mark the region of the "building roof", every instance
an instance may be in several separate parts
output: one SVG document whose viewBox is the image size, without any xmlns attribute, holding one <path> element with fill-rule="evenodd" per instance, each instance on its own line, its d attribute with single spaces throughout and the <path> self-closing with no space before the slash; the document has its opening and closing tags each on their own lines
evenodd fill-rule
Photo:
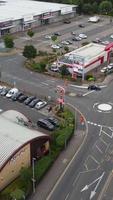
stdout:
<svg viewBox="0 0 113 200">
<path fill-rule="evenodd" d="M 76 60 L 80 63 L 81 61 L 81 64 L 86 63 L 87 63 L 94 58 L 100 55 L 105 50 L 105 46 L 100 44 L 91 43 L 89 44 L 84 46 L 80 48 L 66 54 L 65 53 L 66 60 L 67 58 L 71 60 Z"/>
<path fill-rule="evenodd" d="M 4 21 L 20 19 L 24 18 L 25 21 L 33 20 L 33 16 L 39 15 L 43 13 L 50 12 L 50 11 L 52 12 L 61 10 L 61 12 L 62 14 L 67 12 L 72 12 L 72 7 L 77 7 L 74 5 L 63 4 L 53 3 L 39 1 L 27 0 L 4 0 L 4 3 L 0 3 L 0 22 L 4 22 Z"/>
<path fill-rule="evenodd" d="M 38 131 L 31 129 L 28 128 L 22 125 L 21 125 L 17 122 L 11 119 L 6 118 L 5 113 L 5 111 L 3 115 L 2 113 L 0 116 L 0 170 L 3 166 L 12 155 L 25 144 L 29 142 L 34 139 L 36 139 L 42 137 L 46 137 L 48 136 Z M 14 112 L 12 111 L 10 111 L 10 113 L 12 112 L 12 116 L 13 115 L 13 113 L 17 118 L 19 113 L 18 111 L 17 113 L 17 116 L 15 115 L 16 111 Z M 7 115 L 7 112 L 6 113 Z"/>
</svg>

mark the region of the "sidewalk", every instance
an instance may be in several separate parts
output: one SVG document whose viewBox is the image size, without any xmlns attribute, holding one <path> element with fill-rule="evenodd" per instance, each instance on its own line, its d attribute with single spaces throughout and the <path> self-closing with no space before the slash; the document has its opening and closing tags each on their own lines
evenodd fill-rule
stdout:
<svg viewBox="0 0 113 200">
<path fill-rule="evenodd" d="M 35 194 L 31 194 L 33 195 L 30 197 L 29 196 L 29 200 L 46 200 L 51 191 L 62 174 L 65 173 L 66 167 L 68 168 L 68 165 L 74 156 L 76 156 L 81 148 L 82 144 L 84 144 L 86 136 L 87 136 L 85 129 L 85 126 L 83 125 L 80 126 L 79 118 L 79 114 L 76 115 L 78 115 L 77 120 L 77 130 L 76 130 L 74 135 L 70 141 L 67 146 L 61 153 L 53 165 L 48 172 L 44 177 L 37 187 L 36 190 Z"/>
</svg>

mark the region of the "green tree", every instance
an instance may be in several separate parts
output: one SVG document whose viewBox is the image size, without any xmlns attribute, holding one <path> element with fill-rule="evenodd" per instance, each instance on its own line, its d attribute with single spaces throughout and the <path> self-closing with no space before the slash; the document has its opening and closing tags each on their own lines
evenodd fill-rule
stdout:
<svg viewBox="0 0 113 200">
<path fill-rule="evenodd" d="M 5 35 L 4 38 L 4 43 L 6 48 L 13 48 L 14 47 L 14 43 L 13 38 L 11 35 Z"/>
<path fill-rule="evenodd" d="M 60 71 L 62 78 L 70 73 L 68 71 L 67 69 L 67 66 L 66 65 L 62 65 L 64 66 L 60 67 Z"/>
<path fill-rule="evenodd" d="M 100 13 L 105 14 L 107 14 L 111 12 L 112 8 L 112 3 L 109 1 L 102 1 L 99 5 L 99 7 Z"/>
<path fill-rule="evenodd" d="M 57 36 L 55 35 L 54 34 L 51 38 L 51 39 L 55 44 L 57 40 Z"/>
<path fill-rule="evenodd" d="M 32 29 L 30 29 L 27 31 L 27 34 L 31 39 L 34 35 L 34 31 L 33 33 Z"/>
<path fill-rule="evenodd" d="M 37 51 L 35 47 L 31 45 L 27 45 L 24 47 L 23 56 L 30 60 L 31 59 L 35 58 L 37 55 Z"/>
<path fill-rule="evenodd" d="M 92 5 L 89 3 L 85 3 L 87 4 L 84 4 L 82 9 L 84 14 L 91 14 L 93 10 L 92 9 Z"/>
<path fill-rule="evenodd" d="M 97 2 L 93 2 L 95 3 L 92 3 L 92 9 L 93 13 L 98 13 L 98 6 Z"/>
<path fill-rule="evenodd" d="M 20 189 L 16 188 L 10 195 L 10 196 L 12 199 L 13 200 L 21 200 L 25 199 L 25 195 L 24 191 L 23 191 Z"/>
<path fill-rule="evenodd" d="M 69 52 L 69 47 L 68 46 L 64 46 L 64 50 L 67 52 L 65 53 Z"/>
</svg>

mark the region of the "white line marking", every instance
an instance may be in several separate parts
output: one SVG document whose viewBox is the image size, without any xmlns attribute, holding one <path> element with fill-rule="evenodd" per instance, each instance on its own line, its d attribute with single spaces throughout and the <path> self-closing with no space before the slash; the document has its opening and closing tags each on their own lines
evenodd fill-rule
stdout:
<svg viewBox="0 0 113 200">
<path fill-rule="evenodd" d="M 65 200 L 67 200 L 69 196 L 69 193 L 68 193 L 65 198 Z"/>
<path fill-rule="evenodd" d="M 82 95 L 85 96 L 89 94 L 94 92 L 94 90 L 88 92 L 84 94 Z"/>
<path fill-rule="evenodd" d="M 50 84 L 44 83 L 46 82 L 42 82 L 40 83 L 48 86 Z"/>
<path fill-rule="evenodd" d="M 90 156 L 92 159 L 93 160 L 98 164 L 100 164 L 91 154 Z"/>
<path fill-rule="evenodd" d="M 110 136 L 110 135 L 103 130 L 101 132 L 108 136 L 108 137 L 112 139 L 113 137 L 113 135 Z"/>
<path fill-rule="evenodd" d="M 97 149 L 98 149 L 100 153 L 103 153 L 101 149 L 96 145 L 95 145 Z"/>
<path fill-rule="evenodd" d="M 84 164 L 85 168 L 88 170 L 87 164 Z"/>
<path fill-rule="evenodd" d="M 107 144 L 103 139 L 104 138 L 100 138 L 101 142 L 102 142 L 107 146 L 108 146 L 108 142 Z"/>
</svg>

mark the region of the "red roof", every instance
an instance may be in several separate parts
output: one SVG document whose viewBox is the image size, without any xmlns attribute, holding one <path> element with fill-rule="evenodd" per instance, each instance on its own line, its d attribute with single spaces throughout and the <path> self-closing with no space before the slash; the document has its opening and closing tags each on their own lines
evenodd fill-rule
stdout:
<svg viewBox="0 0 113 200">
<path fill-rule="evenodd" d="M 105 47 L 105 51 L 110 50 L 112 47 L 113 49 L 113 42 L 110 43 Z"/>
</svg>

